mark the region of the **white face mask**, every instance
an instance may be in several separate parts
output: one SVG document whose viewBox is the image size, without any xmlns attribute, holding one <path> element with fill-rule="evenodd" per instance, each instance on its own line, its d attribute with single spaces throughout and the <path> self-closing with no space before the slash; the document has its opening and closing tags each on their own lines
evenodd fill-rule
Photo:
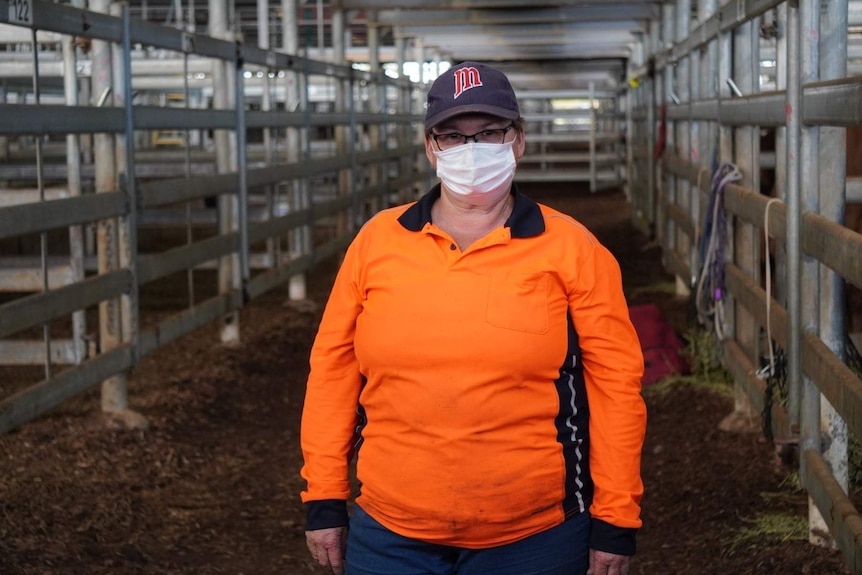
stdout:
<svg viewBox="0 0 862 575">
<path fill-rule="evenodd" d="M 516 162 L 513 151 L 513 141 L 500 144 L 471 142 L 466 144 L 442 151 L 434 151 L 437 161 L 437 175 L 447 189 L 475 205 L 491 205 L 500 199 L 509 192 L 516 168 Z"/>
</svg>

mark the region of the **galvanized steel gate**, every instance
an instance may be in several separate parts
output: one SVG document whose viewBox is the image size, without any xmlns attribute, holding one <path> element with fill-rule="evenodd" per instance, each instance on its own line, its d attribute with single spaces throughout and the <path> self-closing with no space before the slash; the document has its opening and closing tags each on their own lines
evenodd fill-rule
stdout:
<svg viewBox="0 0 862 575">
<path fill-rule="evenodd" d="M 721 300 L 725 318 L 712 317 L 706 325 L 718 326 L 724 362 L 735 375 L 738 410 L 761 415 L 767 383 L 763 361 L 776 347 L 787 351 L 787 407 L 771 406 L 772 431 L 779 440 L 799 442 L 801 480 L 811 497 L 811 533 L 828 528 L 854 572 L 862 573 L 862 519 L 846 495 L 848 431 L 862 438 L 862 382 L 845 363 L 844 282 L 862 288 L 862 234 L 842 226 L 847 202 L 860 201 L 855 181 L 846 181 L 844 127 L 861 125 L 862 79 L 847 74 L 859 72 L 857 43 L 848 44 L 848 26 L 862 23 L 859 3 L 844 0 L 784 2 L 773 0 L 735 0 L 719 6 L 716 0 L 679 0 L 662 5 L 662 21 L 654 21 L 631 70 L 632 86 L 629 92 L 632 155 L 629 188 L 637 224 L 660 240 L 668 267 L 676 275 L 680 292 L 697 289 L 707 255 L 702 242 L 713 214 L 726 213 L 725 233 L 722 294 L 713 300 Z M 713 174 L 729 163 L 739 169 L 741 180 L 719 188 L 712 183 Z M 760 148 L 762 128 L 776 130 L 775 155 Z M 775 190 L 761 190 L 761 170 L 775 168 Z M 713 211 L 715 196 L 723 191 L 723 208 Z"/>
<path fill-rule="evenodd" d="M 19 94 L 6 93 L 0 106 L 4 159 L 17 161 L 0 165 L 0 181 L 34 181 L 35 186 L 5 189 L 0 210 L 0 238 L 42 238 L 35 258 L 3 258 L 6 290 L 33 292 L 0 305 L 0 354 L 27 364 L 42 355 L 45 379 L 0 401 L 0 431 L 6 431 L 101 382 L 104 410 L 126 409 L 125 373 L 143 356 L 211 321 L 222 319 L 222 341 L 238 339 L 237 311 L 249 300 L 287 281 L 293 298 L 304 298 L 303 273 L 317 262 L 344 249 L 359 225 L 380 207 L 412 198 L 418 185 L 426 187 L 430 178 L 413 108 L 417 86 L 408 80 L 300 57 L 231 41 L 224 16 L 227 3 L 210 3 L 210 36 L 139 21 L 132 26 L 127 8 L 91 1 L 91 10 L 31 0 L 1 0 L 0 20 L 31 34 L 30 44 L 63 42 L 65 101 L 42 102 L 43 83 L 57 75 L 40 75 L 40 56 L 55 64 L 43 49 L 30 50 L 33 87 Z M 138 288 L 175 273 L 189 274 L 188 310 L 149 325 L 139 325 Z M 164 251 L 141 253 L 137 236 L 142 225 L 174 223 L 187 232 L 183 242 Z M 91 102 L 79 102 L 77 45 L 85 40 L 89 52 Z M 204 299 L 195 296 L 194 269 L 218 268 L 218 294 Z M 152 84 L 179 95 L 174 103 L 139 101 Z M 67 255 L 47 246 L 49 233 L 69 229 Z M 200 217 L 218 225 L 218 234 L 194 239 L 192 227 Z M 261 133 L 262 143 L 248 144 L 246 134 Z M 50 323 L 61 324 L 62 337 L 52 337 Z M 316 99 L 309 91 L 323 87 L 329 93 Z M 31 143 L 9 152 L 11 140 Z M 66 137 L 59 149 L 46 138 Z M 95 344 L 87 346 L 88 334 L 99 332 Z M 85 311 L 91 310 L 91 328 L 86 328 Z M 33 339 L 41 326 L 42 339 Z"/>
</svg>

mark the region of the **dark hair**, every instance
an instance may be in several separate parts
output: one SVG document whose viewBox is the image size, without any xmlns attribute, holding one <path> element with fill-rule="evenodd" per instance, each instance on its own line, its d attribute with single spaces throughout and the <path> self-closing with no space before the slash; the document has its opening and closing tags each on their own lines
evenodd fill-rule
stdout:
<svg viewBox="0 0 862 575">
<path fill-rule="evenodd" d="M 523 117 L 519 117 L 511 122 L 517 132 L 525 133 L 526 122 Z M 425 129 L 425 136 L 430 138 L 433 133 L 433 128 Z"/>
</svg>

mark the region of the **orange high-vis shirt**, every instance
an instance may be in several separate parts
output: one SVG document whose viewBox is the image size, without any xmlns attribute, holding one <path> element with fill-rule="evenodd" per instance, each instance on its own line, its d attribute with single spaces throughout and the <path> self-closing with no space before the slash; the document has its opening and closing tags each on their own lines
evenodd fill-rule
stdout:
<svg viewBox="0 0 862 575">
<path fill-rule="evenodd" d="M 345 522 L 343 502 L 350 497 L 348 465 L 355 452 L 360 490 L 355 502 L 381 524 L 400 535 L 434 543 L 470 548 L 484 548 L 510 543 L 558 525 L 568 517 L 590 511 L 593 524 L 590 546 L 610 552 L 634 554 L 634 534 L 640 522 L 640 460 L 647 415 L 640 391 L 644 363 L 639 342 L 629 317 L 617 262 L 586 228 L 570 217 L 531 200 L 514 190 L 515 208 L 507 223 L 462 251 L 431 220 L 431 205 L 440 195 L 439 185 L 416 203 L 385 210 L 366 223 L 348 249 L 329 298 L 313 348 L 301 432 L 307 490 L 301 494 L 309 509 L 309 530 Z"/>
</svg>

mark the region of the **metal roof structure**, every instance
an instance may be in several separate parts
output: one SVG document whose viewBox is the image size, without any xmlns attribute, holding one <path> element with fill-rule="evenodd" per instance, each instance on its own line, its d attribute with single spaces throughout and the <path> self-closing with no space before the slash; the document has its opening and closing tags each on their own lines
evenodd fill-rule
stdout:
<svg viewBox="0 0 862 575">
<path fill-rule="evenodd" d="M 344 0 L 347 9 L 378 9 L 377 21 L 392 27 L 394 36 L 407 38 L 434 54 L 453 62 L 472 60 L 492 63 L 509 75 L 516 88 L 545 89 L 585 89 L 591 81 L 602 87 L 612 87 L 624 80 L 625 62 L 631 55 L 638 40 L 646 31 L 649 19 L 660 19 L 660 4 L 645 1 L 577 0 L 550 2 L 529 2 L 506 0 L 417 0 L 399 3 L 399 10 L 382 9 L 388 2 L 369 0 Z"/>
<path fill-rule="evenodd" d="M 543 1 L 505 0 L 411 0 L 396 2 L 381 0 L 293 0 L 260 4 L 254 0 L 234 0 L 231 27 L 240 34 L 243 42 L 257 44 L 261 37 L 261 15 L 264 8 L 269 23 L 265 36 L 274 49 L 280 44 L 282 13 L 295 8 L 300 47 L 313 57 L 320 58 L 321 40 L 325 49 L 332 47 L 333 15 L 340 11 L 346 20 L 348 59 L 355 61 L 367 58 L 367 29 L 374 26 L 379 34 L 381 62 L 392 62 L 396 60 L 395 47 L 402 40 L 409 53 L 407 59 L 416 61 L 415 53 L 421 49 L 426 61 L 480 61 L 492 64 L 508 74 L 516 89 L 549 90 L 586 89 L 591 81 L 600 88 L 612 88 L 624 81 L 626 62 L 647 30 L 648 22 L 661 20 L 661 3 L 644 0 L 571 0 Z M 132 0 L 131 6 L 136 17 L 167 23 L 178 23 L 177 13 L 199 30 L 206 27 L 207 10 L 200 4 L 182 4 L 181 0 Z"/>
</svg>

